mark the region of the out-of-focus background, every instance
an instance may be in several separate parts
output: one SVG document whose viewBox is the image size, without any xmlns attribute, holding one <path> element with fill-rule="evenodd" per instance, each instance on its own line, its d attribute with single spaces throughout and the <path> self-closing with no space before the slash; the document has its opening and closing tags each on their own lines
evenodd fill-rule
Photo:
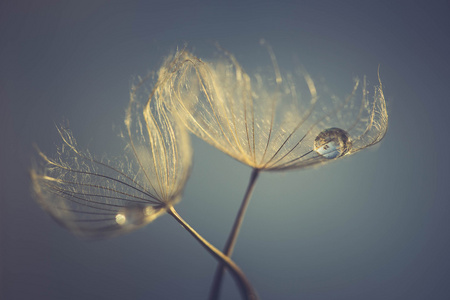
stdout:
<svg viewBox="0 0 450 300">
<path fill-rule="evenodd" d="M 199 57 L 212 57 L 215 42 L 232 52 L 249 73 L 259 65 L 270 65 L 269 57 L 259 63 L 262 37 L 270 43 L 282 67 L 289 70 L 290 63 L 297 61 L 316 79 L 324 78 L 333 91 L 344 97 L 350 90 L 355 77 L 367 75 L 369 86 L 376 85 L 379 64 L 390 118 L 388 134 L 379 146 L 323 167 L 283 173 L 263 173 L 258 181 L 233 257 L 246 273 L 262 299 L 448 299 L 450 294 L 449 183 L 449 135 L 450 5 L 448 1 L 241 1 L 218 2 L 198 1 L 124 1 L 120 4 L 104 1 L 0 1 L 0 299 L 206 299 L 216 263 L 170 216 L 163 216 L 141 230 L 110 240 L 87 242 L 75 238 L 44 213 L 31 197 L 28 170 L 35 152 L 32 146 L 34 142 L 48 155 L 54 154 L 59 141 L 55 125 L 68 120 L 80 147 L 98 155 L 120 155 L 122 144 L 118 134 L 122 128 L 132 79 L 158 68 L 166 55 L 185 45 Z M 177 207 L 178 212 L 213 244 L 222 248 L 247 185 L 250 169 L 194 137 L 195 164 L 182 201 Z M 240 299 L 234 282 L 227 276 L 222 299 Z"/>
</svg>

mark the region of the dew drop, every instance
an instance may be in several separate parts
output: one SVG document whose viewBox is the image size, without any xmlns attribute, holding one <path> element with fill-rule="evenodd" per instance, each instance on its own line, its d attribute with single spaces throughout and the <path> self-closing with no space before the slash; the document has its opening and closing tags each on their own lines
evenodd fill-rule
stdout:
<svg viewBox="0 0 450 300">
<path fill-rule="evenodd" d="M 125 224 L 127 220 L 125 215 L 122 213 L 118 213 L 115 218 L 117 224 L 122 225 L 124 225 Z"/>
<path fill-rule="evenodd" d="M 137 205 L 135 206 L 131 206 L 127 207 L 122 210 L 116 215 L 115 220 L 118 225 L 124 225 L 140 226 L 145 224 L 149 222 L 152 217 L 153 212 L 155 212 L 154 208 L 150 206 L 141 206 Z"/>
<path fill-rule="evenodd" d="M 352 145 L 350 136 L 346 131 L 339 128 L 328 128 L 319 133 L 315 139 L 314 144 L 314 151 L 324 157 L 328 159 L 333 159 L 344 155 L 350 150 Z"/>
</svg>

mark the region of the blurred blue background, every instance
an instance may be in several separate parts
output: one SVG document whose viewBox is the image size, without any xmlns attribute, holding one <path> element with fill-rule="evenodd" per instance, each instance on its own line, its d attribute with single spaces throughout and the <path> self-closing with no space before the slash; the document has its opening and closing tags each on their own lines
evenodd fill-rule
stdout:
<svg viewBox="0 0 450 300">
<path fill-rule="evenodd" d="M 233 257 L 245 272 L 263 299 L 450 299 L 449 177 L 449 135 L 450 1 L 234 1 L 219 3 L 204 1 L 124 1 L 120 4 L 104 1 L 1 1 L 0 9 L 0 299 L 206 299 L 216 263 L 170 216 L 163 216 L 143 229 L 115 239 L 93 242 L 80 241 L 59 226 L 39 208 L 30 195 L 29 169 L 35 142 L 45 153 L 54 154 L 59 139 L 54 125 L 68 120 L 80 147 L 98 155 L 120 155 L 122 145 L 118 133 L 122 127 L 132 78 L 158 68 L 166 55 L 187 43 L 189 49 L 201 57 L 211 57 L 216 41 L 232 52 L 249 73 L 258 63 L 251 53 L 262 50 L 258 41 L 264 37 L 272 46 L 281 65 L 287 66 L 297 59 L 316 78 L 324 78 L 336 93 L 343 96 L 351 90 L 353 77 L 367 75 L 370 87 L 377 83 L 376 71 L 379 64 L 390 117 L 388 134 L 379 146 L 323 167 L 285 173 L 263 173 L 258 182 Z M 177 207 L 178 212 L 213 244 L 222 248 L 247 185 L 250 169 L 194 137 L 195 164 L 182 201 Z M 240 299 L 234 283 L 227 276 L 222 299 Z"/>
</svg>

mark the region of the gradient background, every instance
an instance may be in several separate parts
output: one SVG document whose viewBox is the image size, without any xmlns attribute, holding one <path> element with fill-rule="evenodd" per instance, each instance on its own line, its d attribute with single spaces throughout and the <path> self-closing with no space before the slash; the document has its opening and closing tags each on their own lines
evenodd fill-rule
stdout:
<svg viewBox="0 0 450 300">
<path fill-rule="evenodd" d="M 252 54 L 261 51 L 258 39 L 263 38 L 270 42 L 282 66 L 287 67 L 297 57 L 315 79 L 324 77 L 336 93 L 343 95 L 351 90 L 353 77 L 368 75 L 369 85 L 376 84 L 376 71 L 379 63 L 390 116 L 389 132 L 380 146 L 319 168 L 285 173 L 263 173 L 258 182 L 233 257 L 246 273 L 263 299 L 450 299 L 449 170 L 449 137 L 450 1 L 391 1 L 323 1 L 271 2 L 255 1 L 220 4 L 198 1 L 127 1 L 120 5 L 101 1 L 2 1 L 0 5 L 0 193 L 0 299 L 206 299 L 216 263 L 170 216 L 163 216 L 145 228 L 122 237 L 98 242 L 82 242 L 58 226 L 41 210 L 31 197 L 28 174 L 35 141 L 45 153 L 52 154 L 59 141 L 54 124 L 68 119 L 80 146 L 96 154 L 120 155 L 121 142 L 117 135 L 122 126 L 132 77 L 158 68 L 166 55 L 185 43 L 200 57 L 208 57 L 213 51 L 212 43 L 216 41 L 232 52 L 248 71 L 258 64 L 269 65 L 269 58 L 259 63 Z M 177 207 L 178 212 L 213 244 L 222 248 L 247 184 L 250 169 L 195 138 L 195 165 L 182 202 Z M 223 299 L 240 299 L 234 283 L 227 277 Z"/>
</svg>

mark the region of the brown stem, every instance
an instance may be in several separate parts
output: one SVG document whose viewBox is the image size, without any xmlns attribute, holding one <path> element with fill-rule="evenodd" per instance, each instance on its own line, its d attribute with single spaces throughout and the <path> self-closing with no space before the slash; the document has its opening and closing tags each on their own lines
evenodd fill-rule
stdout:
<svg viewBox="0 0 450 300">
<path fill-rule="evenodd" d="M 244 299 L 249 300 L 258 300 L 257 294 L 243 272 L 229 257 L 225 255 L 219 250 L 211 244 L 206 240 L 191 227 L 187 222 L 182 219 L 172 206 L 167 208 L 168 214 L 174 217 L 176 221 L 190 233 L 202 246 L 222 264 L 227 267 L 231 274 L 235 280 Z"/>
<path fill-rule="evenodd" d="M 242 222 L 254 188 L 257 179 L 259 174 L 259 169 L 253 169 L 250 178 L 246 192 L 243 199 L 239 210 L 235 220 L 231 231 L 225 246 L 223 252 L 227 257 L 231 257 L 233 251 L 235 246 Z M 223 263 L 219 263 L 218 267 L 217 267 L 212 285 L 210 291 L 209 300 L 217 300 L 219 297 L 221 286 L 222 281 L 225 269 L 225 265 Z"/>
</svg>

